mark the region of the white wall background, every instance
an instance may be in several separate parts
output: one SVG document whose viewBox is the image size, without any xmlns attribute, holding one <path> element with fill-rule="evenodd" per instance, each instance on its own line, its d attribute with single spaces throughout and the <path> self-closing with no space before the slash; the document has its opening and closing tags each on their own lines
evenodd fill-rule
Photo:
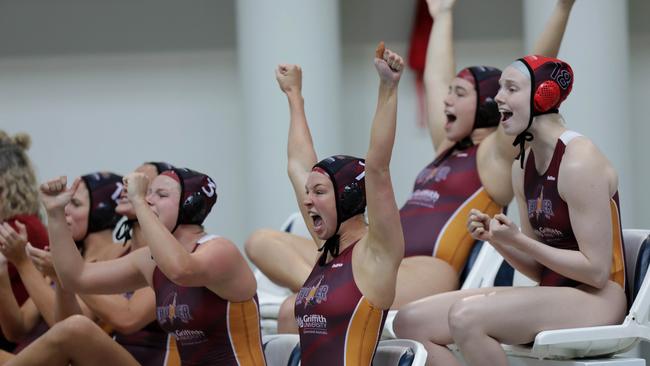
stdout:
<svg viewBox="0 0 650 366">
<path fill-rule="evenodd" d="M 12 133 L 22 131 L 32 134 L 33 146 L 30 153 L 41 180 L 63 173 L 73 176 L 101 169 L 125 174 L 146 160 L 164 160 L 210 173 L 219 185 L 219 201 L 207 223 L 208 230 L 230 237 L 240 246 L 253 229 L 263 226 L 277 227 L 293 208 L 285 203 L 294 201 L 284 170 L 272 178 L 253 174 L 246 169 L 244 156 L 252 151 L 270 162 L 286 161 L 286 151 L 260 151 L 247 138 L 244 116 L 246 108 L 260 108 L 242 103 L 237 45 L 234 2 L 154 0 L 104 3 L 99 1 L 59 0 L 56 4 L 32 1 L 6 1 L 0 3 L 0 127 Z M 371 60 L 377 39 L 385 39 L 391 48 L 406 53 L 414 6 L 411 0 L 394 7 L 395 2 L 366 0 L 340 3 L 341 44 L 341 121 L 332 121 L 340 130 L 343 153 L 363 155 L 367 149 L 369 126 L 375 108 L 377 79 Z M 626 172 L 623 180 L 637 183 L 622 194 L 623 208 L 632 207 L 623 217 L 625 227 L 650 226 L 650 214 L 643 209 L 650 201 L 643 189 L 650 181 L 643 147 L 650 131 L 644 106 L 648 96 L 650 53 L 650 27 L 643 20 L 650 12 L 644 0 L 629 1 L 630 46 L 629 104 L 602 107 L 628 111 L 630 122 L 613 120 L 614 124 L 626 123 L 633 131 L 633 146 L 606 146 L 638 168 Z M 491 2 L 488 8 L 482 0 L 463 0 L 457 5 L 456 48 L 458 68 L 478 63 L 504 67 L 523 52 L 521 3 L 504 0 Z M 406 73 L 401 84 L 397 138 L 392 167 L 397 202 L 404 203 L 417 172 L 433 158 L 428 134 L 416 126 L 417 107 L 412 73 Z M 324 119 L 318 100 L 310 100 L 310 74 L 319 70 L 305 70 L 304 82 L 308 117 Z M 266 207 L 251 199 L 249 180 L 260 183 L 255 188 L 274 196 L 279 204 Z M 270 138 L 285 146 L 288 112 L 283 116 L 262 122 L 279 126 Z M 269 100 L 287 106 L 279 90 Z M 317 147 L 328 145 L 314 136 Z M 597 131 L 579 130 L 587 136 Z M 273 80 L 273 69 L 268 70 L 268 78 Z"/>
</svg>

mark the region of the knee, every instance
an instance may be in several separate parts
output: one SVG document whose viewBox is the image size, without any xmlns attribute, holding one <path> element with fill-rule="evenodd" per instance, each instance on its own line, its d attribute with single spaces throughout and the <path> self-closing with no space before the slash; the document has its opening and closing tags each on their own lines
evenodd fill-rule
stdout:
<svg viewBox="0 0 650 366">
<path fill-rule="evenodd" d="M 463 299 L 456 302 L 450 307 L 448 315 L 448 323 L 451 336 L 457 344 L 461 343 L 473 334 L 477 332 L 480 328 L 482 316 L 480 308 L 481 305 L 466 299 Z"/>
<path fill-rule="evenodd" d="M 247 239 L 244 246 L 245 251 L 247 256 L 251 261 L 257 265 L 257 262 L 265 257 L 264 253 L 266 249 L 271 245 L 270 242 L 275 238 L 276 234 L 276 230 L 266 229 L 258 229 L 251 234 Z"/>
<path fill-rule="evenodd" d="M 295 296 L 290 296 L 284 300 L 279 309 L 278 317 L 278 321 L 288 322 L 287 321 L 295 322 L 294 308 L 295 300 Z"/>
<path fill-rule="evenodd" d="M 423 320 L 417 314 L 417 312 L 412 310 L 408 305 L 399 310 L 393 322 L 393 330 L 399 338 L 412 339 L 422 341 L 419 330 L 419 326 Z"/>
<path fill-rule="evenodd" d="M 296 327 L 296 322 L 294 308 L 295 300 L 295 296 L 289 296 L 280 306 L 278 316 L 278 332 L 294 332 Z"/>
<path fill-rule="evenodd" d="M 81 315 L 73 315 L 54 325 L 49 333 L 49 337 L 50 341 L 62 347 L 69 344 L 73 344 L 82 339 L 89 337 L 96 328 L 97 328 L 94 322 L 85 316 Z"/>
</svg>

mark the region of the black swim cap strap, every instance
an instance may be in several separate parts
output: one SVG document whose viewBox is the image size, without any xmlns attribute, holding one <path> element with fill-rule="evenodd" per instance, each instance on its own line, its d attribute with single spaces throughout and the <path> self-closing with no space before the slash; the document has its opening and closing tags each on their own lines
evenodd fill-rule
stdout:
<svg viewBox="0 0 650 366">
<path fill-rule="evenodd" d="M 323 252 L 320 257 L 318 262 L 320 266 L 324 266 L 326 264 L 328 253 L 333 257 L 339 257 L 340 241 L 340 236 L 337 234 L 330 238 L 326 240 L 326 241 L 318 250 L 319 252 Z"/>
<path fill-rule="evenodd" d="M 520 150 L 519 155 L 515 158 L 520 160 L 520 166 L 522 170 L 524 168 L 525 152 L 525 143 L 533 140 L 533 136 L 532 133 L 528 132 L 527 129 L 524 132 L 520 133 L 515 139 L 513 143 L 513 147 L 519 145 Z"/>
</svg>

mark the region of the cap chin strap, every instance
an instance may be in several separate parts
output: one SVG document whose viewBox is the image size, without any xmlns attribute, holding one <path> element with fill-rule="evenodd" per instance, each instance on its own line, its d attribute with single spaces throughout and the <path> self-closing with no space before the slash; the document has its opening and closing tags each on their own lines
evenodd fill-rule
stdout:
<svg viewBox="0 0 650 366">
<path fill-rule="evenodd" d="M 317 251 L 322 252 L 318 262 L 319 266 L 323 266 L 326 264 L 328 253 L 335 258 L 339 256 L 340 244 L 340 236 L 338 233 L 341 223 L 337 220 L 336 234 L 329 238 Z"/>
<path fill-rule="evenodd" d="M 318 250 L 319 252 L 323 252 L 320 257 L 318 262 L 320 266 L 324 266 L 326 264 L 328 253 L 334 258 L 339 256 L 340 242 L 340 234 L 335 234 L 335 235 L 326 240 L 326 241 Z"/>
<path fill-rule="evenodd" d="M 557 108 L 553 108 L 545 112 L 537 113 L 532 117 L 530 119 L 528 125 L 525 130 L 518 135 L 515 139 L 512 145 L 516 147 L 518 144 L 520 149 L 519 154 L 515 159 L 520 160 L 520 166 L 522 170 L 524 168 L 525 152 L 525 143 L 533 140 L 534 138 L 533 134 L 528 131 L 532 124 L 534 116 L 537 116 L 546 114 L 557 113 L 559 112 Z"/>
<path fill-rule="evenodd" d="M 525 143 L 533 140 L 534 136 L 529 132 L 527 131 L 530 126 L 530 122 L 528 127 L 521 133 L 516 137 L 513 143 L 513 147 L 519 145 L 520 150 L 518 155 L 515 159 L 520 160 L 520 166 L 522 170 L 524 168 L 525 152 Z"/>
</svg>

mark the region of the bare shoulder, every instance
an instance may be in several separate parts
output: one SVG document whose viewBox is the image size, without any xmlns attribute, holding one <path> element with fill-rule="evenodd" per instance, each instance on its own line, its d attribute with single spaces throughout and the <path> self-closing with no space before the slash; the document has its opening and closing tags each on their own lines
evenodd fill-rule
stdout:
<svg viewBox="0 0 650 366">
<path fill-rule="evenodd" d="M 610 161 L 594 143 L 587 137 L 581 136 L 574 139 L 567 145 L 559 170 L 560 179 L 558 184 L 561 192 L 567 189 L 576 189 L 585 188 L 584 184 L 595 184 L 599 183 L 607 185 L 611 195 L 617 189 L 618 183 L 618 176 L 614 167 Z"/>
<path fill-rule="evenodd" d="M 225 259 L 234 259 L 241 256 L 240 252 L 236 245 L 230 240 L 223 237 L 217 236 L 200 244 L 195 252 L 195 253 L 203 255 L 218 256 Z"/>
</svg>

